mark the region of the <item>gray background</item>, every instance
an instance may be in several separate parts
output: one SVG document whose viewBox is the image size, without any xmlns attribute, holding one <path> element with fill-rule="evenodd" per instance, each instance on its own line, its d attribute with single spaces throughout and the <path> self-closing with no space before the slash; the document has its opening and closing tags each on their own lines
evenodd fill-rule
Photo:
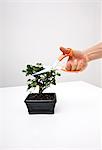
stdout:
<svg viewBox="0 0 102 150">
<path fill-rule="evenodd" d="M 82 0 L 84 1 L 63 1 L 59 0 L 55 1 L 38 1 L 18 0 L 20 1 L 12 0 L 13 1 L 7 0 L 9 1 L 4 1 L 0 2 L 0 36 L 0 87 L 12 86 L 25 85 L 26 83 L 26 79 L 21 71 L 24 69 L 27 64 L 34 64 L 37 62 L 41 62 L 46 65 L 52 64 L 60 54 L 59 47 L 61 46 L 70 47 L 74 49 L 81 50 L 83 51 L 85 49 L 100 41 L 101 41 L 101 20 L 102 22 L 101 15 L 101 1 L 92 0 L 88 1 Z M 62 82 L 79 80 L 83 80 L 98 86 L 102 86 L 101 74 L 102 70 L 102 64 L 101 60 L 95 60 L 97 61 L 90 62 L 88 68 L 84 72 L 76 74 L 70 73 L 61 72 L 62 76 L 58 80 L 58 82 Z"/>
</svg>

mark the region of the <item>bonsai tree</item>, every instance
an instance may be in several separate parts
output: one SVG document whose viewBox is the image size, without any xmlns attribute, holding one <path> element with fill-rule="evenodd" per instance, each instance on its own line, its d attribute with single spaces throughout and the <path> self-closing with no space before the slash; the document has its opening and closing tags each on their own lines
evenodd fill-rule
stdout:
<svg viewBox="0 0 102 150">
<path fill-rule="evenodd" d="M 60 72 L 59 74 L 55 69 L 50 70 L 49 72 L 45 72 L 45 73 L 34 76 L 32 76 L 33 74 L 42 70 L 45 69 L 42 64 L 43 63 L 36 63 L 36 65 L 32 66 L 34 65 L 27 65 L 25 70 L 21 71 L 24 72 L 26 76 L 29 76 L 29 79 L 27 81 L 28 86 L 27 90 L 32 89 L 30 88 L 34 88 L 35 89 L 38 85 L 39 89 L 39 93 L 41 93 L 52 84 L 55 85 L 56 85 L 56 76 L 60 76 Z"/>
</svg>

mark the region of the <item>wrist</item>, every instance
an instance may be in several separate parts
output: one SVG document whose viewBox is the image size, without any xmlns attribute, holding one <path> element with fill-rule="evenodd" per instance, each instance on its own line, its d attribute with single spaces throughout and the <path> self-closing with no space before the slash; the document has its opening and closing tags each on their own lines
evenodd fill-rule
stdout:
<svg viewBox="0 0 102 150">
<path fill-rule="evenodd" d="M 84 56 L 87 62 L 91 61 L 89 55 L 86 53 L 84 53 Z"/>
<path fill-rule="evenodd" d="M 88 50 L 85 50 L 83 53 L 86 60 L 88 62 L 92 60 L 91 57 L 90 53 L 88 53 Z"/>
</svg>

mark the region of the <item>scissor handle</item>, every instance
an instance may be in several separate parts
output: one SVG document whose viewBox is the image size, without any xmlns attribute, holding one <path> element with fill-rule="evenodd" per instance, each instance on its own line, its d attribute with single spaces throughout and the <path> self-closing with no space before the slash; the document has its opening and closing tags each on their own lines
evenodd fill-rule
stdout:
<svg viewBox="0 0 102 150">
<path fill-rule="evenodd" d="M 64 53 L 58 57 L 59 62 L 60 61 L 66 57 L 69 56 L 69 57 L 73 57 L 73 50 L 71 48 L 67 48 L 68 52 L 69 53 L 65 52 L 67 53 Z"/>
<path fill-rule="evenodd" d="M 69 48 L 67 48 L 66 52 L 59 56 L 58 60 L 60 61 L 66 57 L 69 56 L 70 58 L 74 56 L 73 51 L 73 49 Z M 74 72 L 75 73 L 80 72 L 80 70 L 76 70 L 74 71 L 68 70 L 64 68 L 61 68 L 62 71 L 67 72 Z M 67 52 L 68 49 L 68 54 Z"/>
<path fill-rule="evenodd" d="M 68 55 L 69 57 L 73 57 L 73 50 L 70 48 L 69 47 L 70 51 Z"/>
</svg>

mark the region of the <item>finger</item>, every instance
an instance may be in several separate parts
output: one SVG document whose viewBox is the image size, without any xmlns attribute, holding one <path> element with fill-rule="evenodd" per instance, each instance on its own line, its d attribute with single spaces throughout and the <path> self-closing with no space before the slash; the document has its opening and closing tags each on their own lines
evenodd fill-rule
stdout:
<svg viewBox="0 0 102 150">
<path fill-rule="evenodd" d="M 66 72 L 70 72 L 70 70 L 66 69 L 66 66 L 63 66 L 61 69 L 61 70 Z"/>
<path fill-rule="evenodd" d="M 70 71 L 72 67 L 71 64 L 70 60 L 69 63 L 68 61 L 65 67 L 67 71 Z"/>
<path fill-rule="evenodd" d="M 80 71 L 79 70 L 77 71 L 78 70 L 72 71 L 73 70 L 68 70 L 64 67 L 62 67 L 61 70 L 67 72 L 72 72 L 76 73 Z"/>
<path fill-rule="evenodd" d="M 61 69 L 63 71 L 67 72 L 67 71 L 64 65 Z"/>
<path fill-rule="evenodd" d="M 58 59 L 60 61 L 69 55 L 65 54 L 66 55 L 63 54 L 59 56 Z"/>
<path fill-rule="evenodd" d="M 75 59 L 71 64 L 72 66 L 71 71 L 75 71 L 77 67 L 78 61 L 77 63 L 77 59 Z"/>
<path fill-rule="evenodd" d="M 83 71 L 87 66 L 87 65 L 84 61 L 83 66 L 80 70 L 81 71 Z"/>
<path fill-rule="evenodd" d="M 83 64 L 82 60 L 79 60 L 78 63 L 76 70 L 82 70 L 83 66 Z"/>
<path fill-rule="evenodd" d="M 71 50 L 72 49 L 68 48 L 60 47 L 60 51 L 61 50 L 63 54 L 69 54 Z"/>
</svg>

